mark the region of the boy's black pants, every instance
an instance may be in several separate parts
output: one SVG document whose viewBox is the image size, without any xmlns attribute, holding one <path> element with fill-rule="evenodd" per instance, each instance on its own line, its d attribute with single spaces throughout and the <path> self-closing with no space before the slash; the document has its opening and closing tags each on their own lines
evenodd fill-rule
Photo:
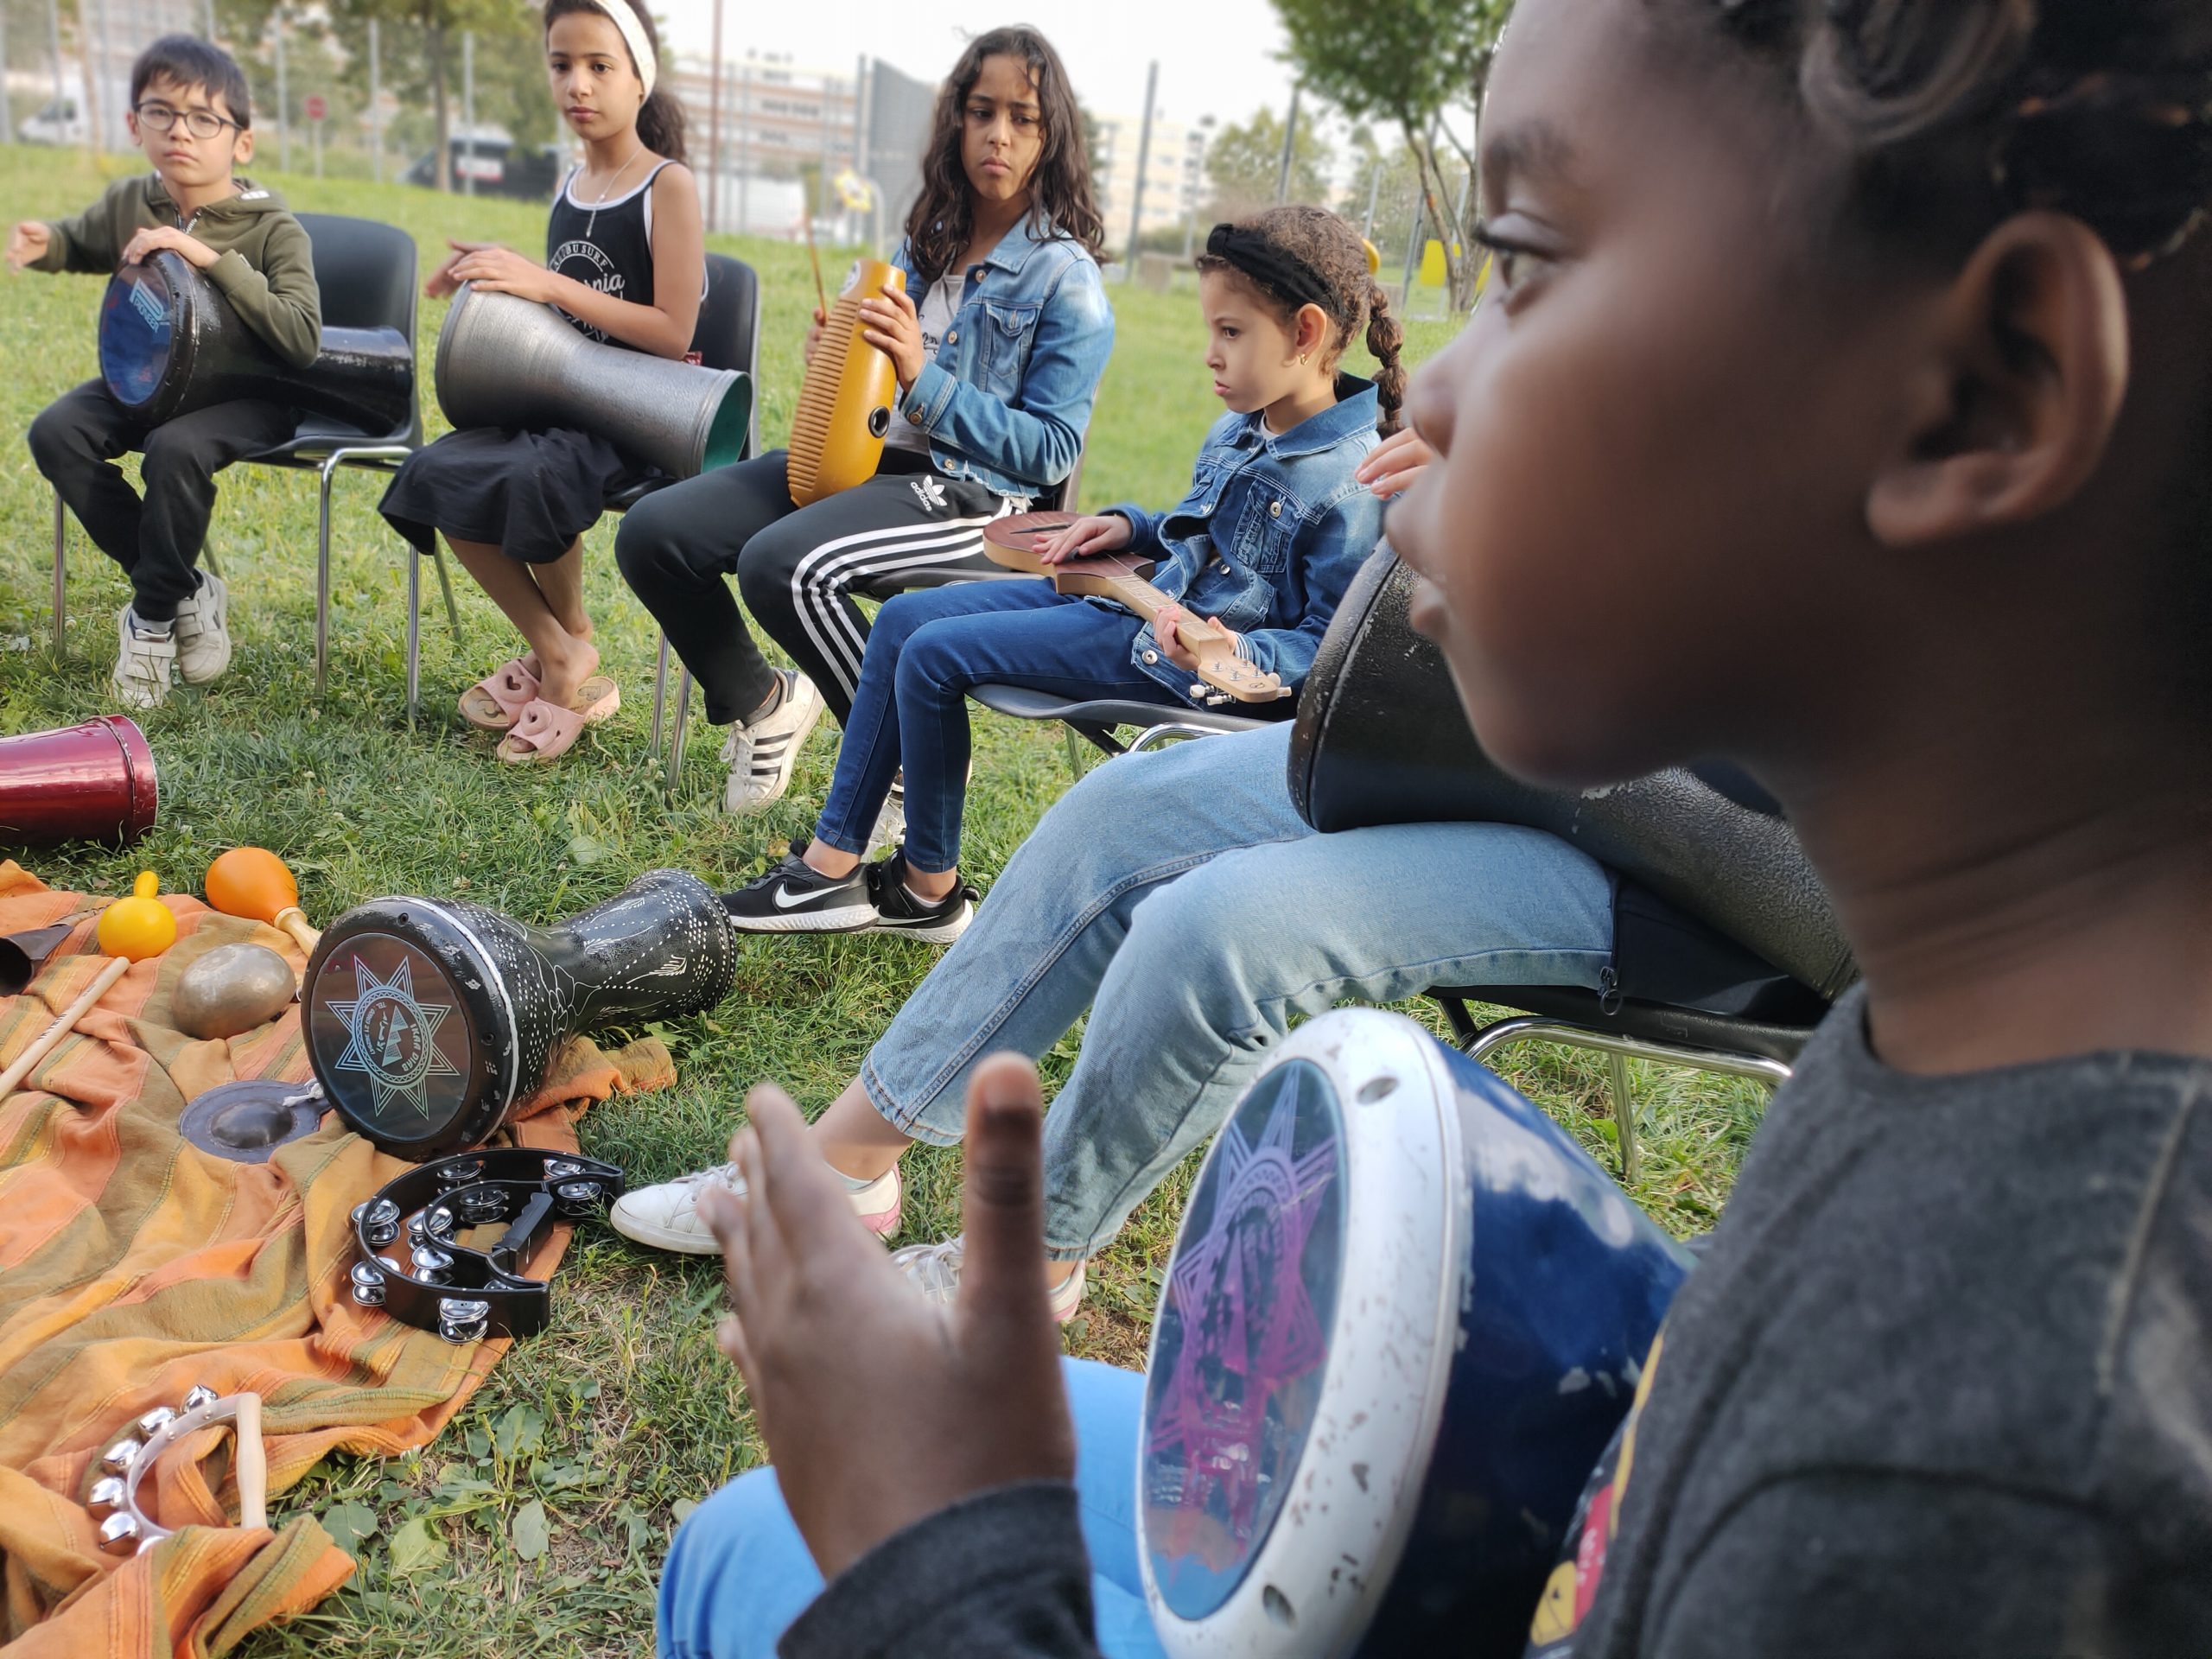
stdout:
<svg viewBox="0 0 2212 1659">
<path fill-rule="evenodd" d="M 238 459 L 267 449 L 290 436 L 298 429 L 297 411 L 272 403 L 244 400 L 213 405 L 150 427 L 134 419 L 97 378 L 70 391 L 39 415 L 29 428 L 29 443 L 35 463 L 102 550 L 121 565 L 132 582 L 136 614 L 147 622 L 169 621 L 196 585 L 195 563 L 205 537 L 215 495 L 213 474 Z M 114 461 L 132 448 L 142 452 L 143 501 Z"/>
</svg>

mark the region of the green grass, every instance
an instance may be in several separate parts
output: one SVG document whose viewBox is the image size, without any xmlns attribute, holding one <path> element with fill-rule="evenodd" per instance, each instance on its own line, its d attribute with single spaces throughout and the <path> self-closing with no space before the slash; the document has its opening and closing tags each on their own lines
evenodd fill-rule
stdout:
<svg viewBox="0 0 2212 1659">
<path fill-rule="evenodd" d="M 114 893 L 143 866 L 194 889 L 213 854 L 242 841 L 276 848 L 298 872 L 308 914 L 321 919 L 379 892 L 459 892 L 524 919 L 556 918 L 614 892 L 644 868 L 675 864 L 724 885 L 748 874 L 806 826 L 829 782 L 835 728 L 811 742 L 787 802 L 766 817 L 736 823 L 719 816 L 712 744 L 697 741 L 673 804 L 645 754 L 654 632 L 613 568 L 610 520 L 588 538 L 588 592 L 606 660 L 630 701 L 558 767 L 503 768 L 451 710 L 454 693 L 510 652 L 513 641 L 488 601 L 464 590 L 461 639 L 451 638 L 435 596 L 425 605 L 424 720 L 410 733 L 403 716 L 404 550 L 373 512 L 380 480 L 349 474 L 339 485 L 330 694 L 318 702 L 312 680 L 315 495 L 305 476 L 241 467 L 226 475 L 211 537 L 236 594 L 232 671 L 142 718 L 162 766 L 162 823 L 128 855 L 73 846 L 29 857 L 47 880 Z M 361 1571 L 315 1614 L 249 1640 L 243 1655 L 568 1656 L 635 1654 L 650 1645 L 652 1588 L 671 1532 L 687 1506 L 763 1455 L 742 1389 L 710 1342 L 720 1290 L 713 1264 L 652 1255 L 588 1227 L 560 1274 L 555 1332 L 519 1345 L 447 1433 L 424 1452 L 386 1463 L 332 1460 L 274 1504 L 280 1516 L 310 1509 L 359 1546 Z M 648 1183 L 718 1160 L 751 1081 L 778 1077 L 810 1109 L 827 1103 L 938 953 L 909 940 L 863 938 L 747 944 L 736 992 L 720 1009 L 668 1027 L 682 1081 L 669 1092 L 613 1101 L 583 1121 L 583 1145 Z M 19 441 L 1 447 L 0 731 L 40 730 L 105 711 L 120 575 L 73 529 L 70 658 L 58 667 L 48 650 L 50 495 Z M 1173 501 L 1216 405 L 1197 363 L 1200 328 L 1191 297 L 1114 286 L 1119 337 L 1090 442 L 1084 500 Z M 1762 1102 L 1758 1090 L 1636 1067 L 1646 1159 L 1635 1196 L 1678 1231 L 1702 1229 L 1715 1214 Z M 4 423 L 16 435 L 54 396 L 92 373 L 97 278 L 24 276 L 0 282 L 0 356 L 11 366 Z M 986 885 L 1068 780 L 1056 732 L 982 718 L 968 829 L 969 865 Z M 1192 1166 L 1145 1205 L 1102 1262 L 1071 1350 L 1136 1364 Z M 448 234 L 540 244 L 539 209 L 357 181 L 278 179 L 296 207 L 394 219 L 433 257 Z M 760 379 L 765 438 L 779 441 L 791 419 L 810 287 L 803 251 L 718 238 L 761 269 L 767 299 Z M 1601 1153 L 1611 1142 L 1601 1061 L 1529 1048 L 1508 1071 Z M 17 150 L 0 181 L 0 219 L 75 211 L 104 181 L 80 156 Z M 957 1227 L 957 1153 L 922 1150 L 912 1157 L 906 1242 L 940 1237 Z M 1049 1084 L 1064 1077 L 1077 1050 L 1073 1035 L 1045 1060 Z M 1434 351 L 1446 329 L 1417 324 L 1409 358 Z M 425 304 L 421 327 L 426 360 L 443 308 Z"/>
</svg>

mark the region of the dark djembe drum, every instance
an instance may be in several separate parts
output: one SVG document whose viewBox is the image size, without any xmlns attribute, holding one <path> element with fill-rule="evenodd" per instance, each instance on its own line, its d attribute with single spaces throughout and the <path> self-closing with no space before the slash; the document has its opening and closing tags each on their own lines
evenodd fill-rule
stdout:
<svg viewBox="0 0 2212 1659">
<path fill-rule="evenodd" d="M 1140 1441 L 1138 1549 L 1155 1630 L 1173 1656 L 1518 1656 L 1562 1550 L 1579 1497 L 1630 1404 L 1647 1353 L 1689 1261 L 1545 1114 L 1496 1077 L 1395 1014 L 1333 1012 L 1300 1028 L 1243 1096 L 1198 1174 L 1179 1230 L 1152 1339 Z"/>
<path fill-rule="evenodd" d="M 353 1128 L 391 1154 L 416 1162 L 480 1145 L 543 1081 L 555 1049 L 569 1035 L 619 1022 L 659 1019 L 699 1011 L 723 1001 L 735 982 L 736 938 L 719 896 L 697 878 L 677 870 L 652 870 L 611 899 L 549 929 L 531 927 L 468 901 L 397 896 L 375 899 L 344 913 L 325 932 L 307 968 L 301 1000 L 311 1065 L 326 1097 Z"/>
<path fill-rule="evenodd" d="M 262 399 L 346 421 L 368 433 L 387 433 L 407 422 L 412 409 L 413 345 L 395 328 L 324 327 L 317 359 L 304 370 L 283 363 L 188 260 L 165 250 L 119 270 L 110 281 L 99 308 L 99 352 L 102 377 L 111 395 L 137 418 L 151 426 L 210 404 L 245 398 Z"/>
</svg>

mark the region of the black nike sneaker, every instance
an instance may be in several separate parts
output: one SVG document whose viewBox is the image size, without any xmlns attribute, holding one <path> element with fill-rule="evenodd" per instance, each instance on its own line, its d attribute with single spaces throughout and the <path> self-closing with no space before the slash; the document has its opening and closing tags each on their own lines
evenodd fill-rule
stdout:
<svg viewBox="0 0 2212 1659">
<path fill-rule="evenodd" d="M 871 895 L 876 918 L 864 925 L 871 930 L 900 932 L 933 943 L 949 944 L 964 932 L 973 918 L 976 889 L 963 883 L 935 905 L 921 899 L 908 889 L 905 878 L 907 866 L 902 851 L 866 868 L 871 877 Z"/>
<path fill-rule="evenodd" d="M 803 842 L 766 873 L 721 899 L 737 931 L 768 933 L 858 931 L 879 924 L 872 871 L 877 867 L 863 864 L 844 877 L 827 877 L 807 866 L 801 858 L 806 844 Z"/>
</svg>

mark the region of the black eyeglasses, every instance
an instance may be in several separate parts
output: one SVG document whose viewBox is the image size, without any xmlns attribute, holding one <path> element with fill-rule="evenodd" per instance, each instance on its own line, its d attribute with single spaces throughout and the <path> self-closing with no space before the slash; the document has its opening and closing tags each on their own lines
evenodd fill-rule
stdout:
<svg viewBox="0 0 2212 1659">
<path fill-rule="evenodd" d="M 179 111 L 164 104 L 149 101 L 137 105 L 135 111 L 141 124 L 155 131 L 167 133 L 181 120 L 191 137 L 204 140 L 216 137 L 226 128 L 243 130 L 239 124 L 203 110 Z"/>
</svg>

